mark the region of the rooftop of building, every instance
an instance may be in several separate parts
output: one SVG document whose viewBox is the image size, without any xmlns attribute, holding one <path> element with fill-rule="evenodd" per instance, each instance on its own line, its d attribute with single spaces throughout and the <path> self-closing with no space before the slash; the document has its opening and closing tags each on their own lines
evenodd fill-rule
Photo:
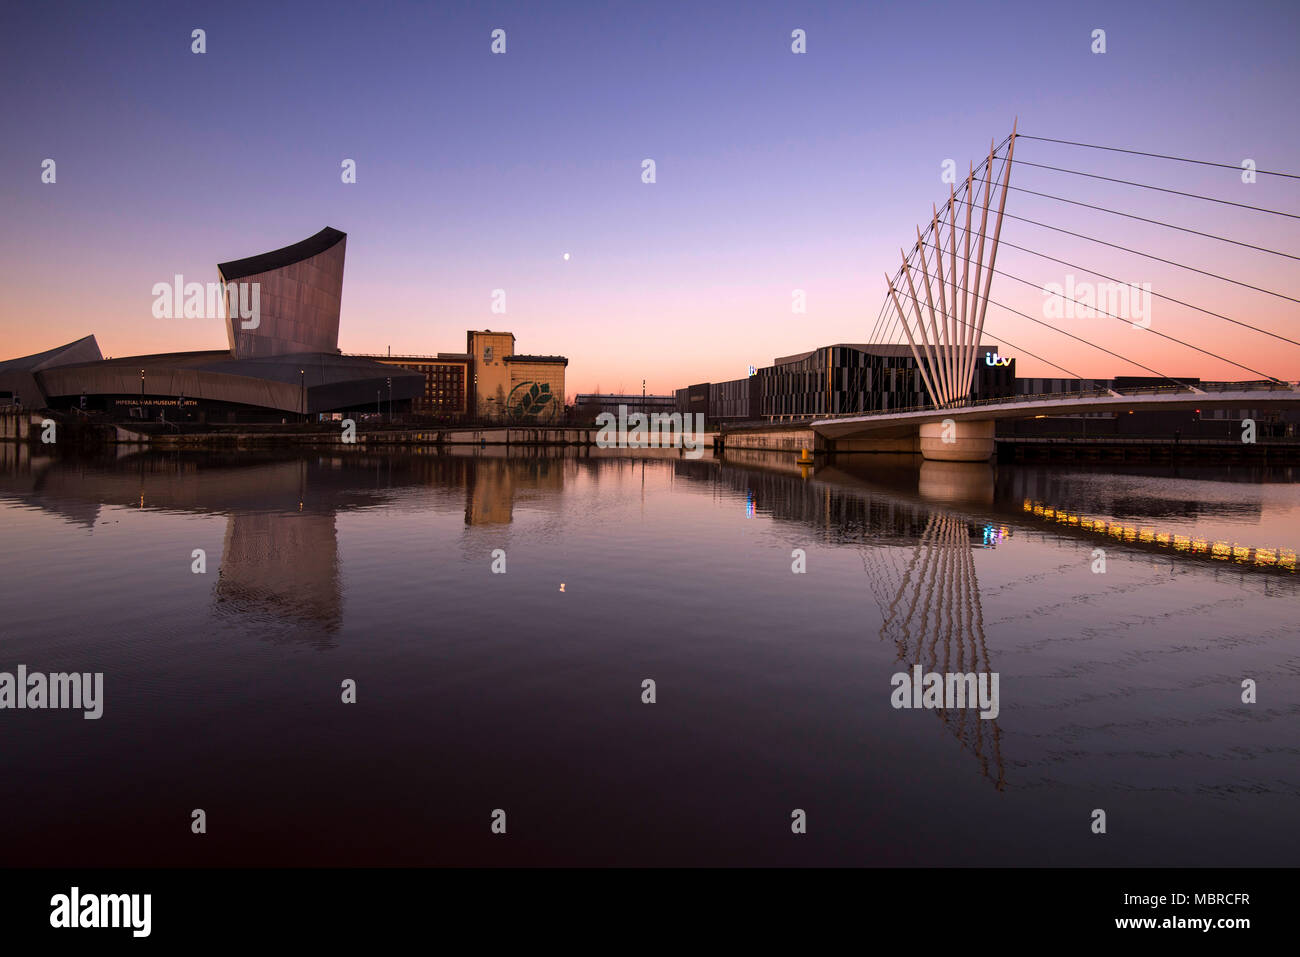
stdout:
<svg viewBox="0 0 1300 957">
<path fill-rule="evenodd" d="M 125 370 L 133 376 L 142 369 L 148 376 L 156 376 L 171 371 L 190 370 L 282 382 L 300 382 L 304 376 L 309 384 L 344 380 L 378 372 L 369 358 L 331 353 L 296 353 L 262 357 L 232 357 L 227 349 L 117 357 L 63 364 L 59 370 L 71 372 L 81 369 L 104 373 Z"/>
<path fill-rule="evenodd" d="M 21 371 L 35 372 L 50 366 L 72 364 L 103 359 L 95 336 L 91 334 L 60 346 L 31 355 L 0 361 L 0 372 Z"/>
<path fill-rule="evenodd" d="M 859 343 L 835 343 L 801 353 L 777 358 L 773 360 L 773 365 L 784 365 L 801 361 L 813 355 L 822 349 L 833 348 L 847 348 L 873 355 L 885 357 L 909 357 L 913 356 L 912 347 L 906 344 L 885 343 L 881 344 Z M 992 350 L 999 347 L 989 344 L 977 346 L 978 350 Z M 941 354 L 952 346 L 932 347 L 937 354 Z M 917 346 L 918 350 L 925 355 L 925 346 Z"/>
<path fill-rule="evenodd" d="M 389 362 L 418 362 L 451 361 L 464 363 L 471 360 L 472 356 L 467 353 L 454 353 L 441 352 L 434 354 L 413 354 L 409 353 L 387 354 L 347 353 L 347 355 Z"/>
<path fill-rule="evenodd" d="M 624 401 L 633 400 L 637 402 L 654 400 L 659 401 L 676 401 L 676 394 L 647 394 L 643 396 L 639 393 L 626 394 L 614 393 L 577 393 L 576 400 L 593 399 L 605 401 L 618 400 Z"/>
<path fill-rule="evenodd" d="M 248 276 L 270 272 L 305 260 L 324 252 L 346 238 L 346 233 L 327 226 L 316 234 L 300 242 L 275 250 L 250 257 L 218 264 L 219 273 L 225 281 L 230 282 Z"/>
<path fill-rule="evenodd" d="M 507 363 L 514 362 L 555 363 L 563 364 L 567 366 L 568 358 L 563 356 L 537 355 L 512 354 L 501 358 Z"/>
</svg>

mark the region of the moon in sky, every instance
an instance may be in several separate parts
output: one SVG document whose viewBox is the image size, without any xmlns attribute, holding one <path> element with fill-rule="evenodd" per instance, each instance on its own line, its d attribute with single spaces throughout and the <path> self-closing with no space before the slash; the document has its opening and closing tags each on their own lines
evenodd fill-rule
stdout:
<svg viewBox="0 0 1300 957">
<path fill-rule="evenodd" d="M 563 254 L 563 258 L 565 261 L 569 261 L 571 255 L 567 252 Z"/>
</svg>

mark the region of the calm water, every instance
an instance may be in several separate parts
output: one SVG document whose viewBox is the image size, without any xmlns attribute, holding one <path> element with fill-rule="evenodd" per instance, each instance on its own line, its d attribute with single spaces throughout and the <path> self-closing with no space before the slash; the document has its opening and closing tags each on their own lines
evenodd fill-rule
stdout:
<svg viewBox="0 0 1300 957">
<path fill-rule="evenodd" d="M 104 671 L 104 717 L 88 722 L 76 711 L 0 710 L 0 864 L 960 864 L 1295 865 L 1300 838 L 1300 582 L 1292 571 L 1183 552 L 1157 535 L 1276 549 L 1300 547 L 1300 474 L 1220 469 L 1119 471 L 931 464 L 867 455 L 801 474 L 786 455 L 731 461 L 543 455 L 134 455 L 90 461 L 32 460 L 0 447 L 0 671 Z M 983 721 L 972 711 L 894 710 L 890 677 L 915 662 L 944 671 L 990 670 L 1000 674 L 1000 715 Z M 1132 526 L 1132 543 L 1034 513 L 1034 505 Z M 190 834 L 191 809 L 206 810 L 208 834 Z M 1107 811 L 1107 835 L 1090 833 L 1092 809 Z M 1258 704 L 1240 702 L 1242 679 L 1258 682 Z M 489 832 L 496 808 L 507 811 L 507 836 Z M 794 808 L 807 812 L 807 835 L 790 833 Z M 343 680 L 357 682 L 357 704 L 340 702 Z M 193 549 L 206 550 L 207 574 L 192 573 Z M 805 550 L 807 574 L 792 574 L 793 549 Z M 656 681 L 657 703 L 641 703 L 644 678 Z M 493 550 L 505 550 L 506 574 L 492 574 Z M 1097 547 L 1106 549 L 1106 573 L 1093 573 Z"/>
</svg>

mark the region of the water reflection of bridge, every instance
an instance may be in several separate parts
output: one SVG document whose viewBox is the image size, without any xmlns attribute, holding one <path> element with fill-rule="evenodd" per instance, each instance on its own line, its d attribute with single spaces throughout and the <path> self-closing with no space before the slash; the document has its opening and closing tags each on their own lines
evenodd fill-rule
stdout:
<svg viewBox="0 0 1300 957">
<path fill-rule="evenodd" d="M 894 645 L 896 670 L 908 671 L 915 664 L 930 672 L 994 672 L 986 640 L 973 550 L 996 546 L 1011 530 L 940 506 L 987 507 L 993 501 L 993 467 L 987 463 L 923 462 L 919 467 L 911 456 L 881 456 L 839 467 L 819 467 L 817 482 L 807 482 L 791 472 L 789 457 L 747 451 L 741 457 L 746 467 L 731 469 L 708 463 L 679 462 L 678 473 L 722 484 L 745 496 L 746 502 L 779 522 L 792 522 L 819 530 L 827 544 L 859 548 L 864 572 L 881 614 L 880 639 Z M 1006 784 L 998 720 L 980 719 L 976 709 L 935 709 L 945 728 L 976 758 L 982 774 L 1001 790 Z"/>
<path fill-rule="evenodd" d="M 917 543 L 903 561 L 896 546 L 867 548 L 862 551 L 863 569 L 882 612 L 881 639 L 894 642 L 901 671 L 918 664 L 927 672 L 954 673 L 993 673 L 984 631 L 982 606 L 972 550 L 972 527 L 965 520 L 933 511 Z M 1006 784 L 1000 742 L 1001 733 L 996 719 L 984 721 L 975 709 L 938 709 L 936 713 L 960 743 L 977 757 L 983 775 L 992 779 L 999 790 Z"/>
<path fill-rule="evenodd" d="M 1030 568 L 982 595 L 1003 598 L 1011 591 L 1028 595 L 1045 577 L 1088 568 L 1095 535 L 1058 518 L 1024 508 L 1024 495 L 1035 494 L 1124 512 L 1127 524 L 1144 527 L 1135 515 L 1144 513 L 1154 522 L 1191 522 L 1223 511 L 1218 499 L 1153 501 L 1106 485 L 1098 497 L 1085 479 L 1057 470 L 1003 469 L 964 463 L 918 462 L 913 456 L 834 459 L 804 474 L 788 455 L 747 451 L 734 468 L 730 451 L 722 463 L 677 463 L 678 472 L 732 490 L 735 498 L 776 523 L 798 524 L 830 546 L 859 549 L 865 576 L 881 615 L 880 638 L 890 643 L 900 670 L 913 663 L 935 671 L 997 671 L 998 647 L 1015 662 L 1017 648 L 986 641 L 984 605 L 975 566 L 980 551 L 1012 538 L 1047 539 L 1088 550 L 1059 569 Z M 1278 568 L 1223 560 L 1142 541 L 1140 532 L 1131 539 L 1106 536 L 1107 550 L 1123 550 L 1154 565 L 1173 564 L 1190 575 L 1235 576 L 1268 594 L 1300 583 Z M 1000 789 L 1006 785 L 1003 727 L 995 721 L 982 721 L 974 712 L 941 714 L 945 726 L 978 761 L 981 772 Z M 1055 773 L 1059 756 L 1033 758 L 1033 745 L 1057 733 L 1034 734 L 1038 724 L 1078 737 L 1079 727 L 1030 708 L 1022 714 L 1016 766 L 1027 776 L 1032 765 L 1040 774 Z M 1233 515 L 1259 516 L 1259 504 L 1228 499 Z M 1052 640 L 1087 643 L 1099 632 L 1092 628 L 1074 637 L 1058 636 Z M 1089 663 L 1092 668 L 1111 660 L 1105 656 Z M 1164 614 L 1184 614 L 1181 603 Z M 1029 776 L 1020 785 L 1033 786 Z"/>
</svg>

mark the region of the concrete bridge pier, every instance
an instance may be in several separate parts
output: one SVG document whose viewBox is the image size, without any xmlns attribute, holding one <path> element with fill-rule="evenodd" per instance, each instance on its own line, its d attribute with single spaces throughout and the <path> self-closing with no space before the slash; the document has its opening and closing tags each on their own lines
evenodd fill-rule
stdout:
<svg viewBox="0 0 1300 957">
<path fill-rule="evenodd" d="M 993 465 L 988 462 L 971 463 L 967 462 L 933 461 L 922 461 L 919 471 L 918 494 L 927 500 L 951 504 L 976 504 L 990 507 L 994 502 L 995 484 L 995 473 Z"/>
<path fill-rule="evenodd" d="M 945 421 L 920 424 L 920 450 L 925 459 L 935 461 L 958 462 L 987 462 L 995 453 L 995 420 L 972 421 L 967 419 L 950 419 Z"/>
</svg>

